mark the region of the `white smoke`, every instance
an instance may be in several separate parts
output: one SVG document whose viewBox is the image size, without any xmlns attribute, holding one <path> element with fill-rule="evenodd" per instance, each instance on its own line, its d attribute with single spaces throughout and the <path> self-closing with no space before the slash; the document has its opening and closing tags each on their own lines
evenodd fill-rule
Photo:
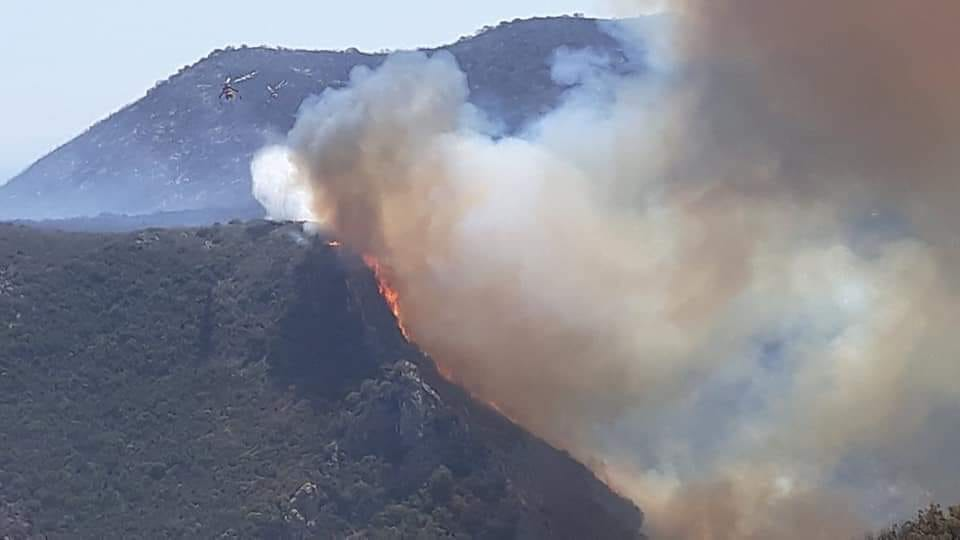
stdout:
<svg viewBox="0 0 960 540">
<path fill-rule="evenodd" d="M 325 220 L 313 212 L 313 196 L 309 186 L 298 182 L 296 172 L 289 153 L 284 146 L 271 146 L 260 151 L 255 157 L 251 167 L 254 197 L 266 208 L 268 219 L 280 221 L 298 221 L 325 224 Z"/>
</svg>

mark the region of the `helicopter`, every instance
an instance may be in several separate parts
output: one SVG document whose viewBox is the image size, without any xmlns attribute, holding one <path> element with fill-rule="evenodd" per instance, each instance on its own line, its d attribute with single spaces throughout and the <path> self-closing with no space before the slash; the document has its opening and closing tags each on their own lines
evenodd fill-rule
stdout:
<svg viewBox="0 0 960 540">
<path fill-rule="evenodd" d="M 254 71 L 235 79 L 231 76 L 227 76 L 223 84 L 219 99 L 224 99 L 228 101 L 231 101 L 236 98 L 243 99 L 238 89 L 234 85 L 251 79 L 256 76 L 257 71 Z"/>
<path fill-rule="evenodd" d="M 288 82 L 286 80 L 282 80 L 275 85 L 267 84 L 266 88 L 268 92 L 273 99 L 279 99 L 279 91 L 284 87 L 288 86 Z"/>
</svg>

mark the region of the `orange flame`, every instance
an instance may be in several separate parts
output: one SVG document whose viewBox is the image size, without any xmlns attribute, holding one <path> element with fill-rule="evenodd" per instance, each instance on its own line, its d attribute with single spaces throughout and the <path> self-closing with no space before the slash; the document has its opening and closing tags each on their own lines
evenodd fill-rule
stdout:
<svg viewBox="0 0 960 540">
<path fill-rule="evenodd" d="M 373 272 L 377 282 L 379 291 L 396 319 L 399 329 L 406 340 L 410 342 L 410 336 L 404 324 L 400 309 L 399 298 L 399 293 L 391 287 L 384 274 L 383 268 L 377 259 L 371 255 L 363 255 L 363 261 Z"/>
<path fill-rule="evenodd" d="M 411 343 L 410 335 L 405 326 L 400 307 L 399 294 L 390 284 L 385 275 L 384 268 L 376 257 L 368 254 L 362 257 L 364 262 L 373 272 L 378 285 L 378 290 L 393 314 L 403 337 Z M 474 398 L 485 403 L 495 411 L 515 424 L 520 425 L 517 420 L 495 402 L 483 399 L 468 390 L 467 392 Z M 445 379 L 458 385 L 457 378 L 449 367 L 434 359 L 434 363 L 439 373 Z"/>
</svg>

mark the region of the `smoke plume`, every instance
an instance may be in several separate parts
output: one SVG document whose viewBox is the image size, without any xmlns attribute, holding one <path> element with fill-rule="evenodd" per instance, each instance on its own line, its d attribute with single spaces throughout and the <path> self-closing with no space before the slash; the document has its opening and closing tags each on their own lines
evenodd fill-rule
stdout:
<svg viewBox="0 0 960 540">
<path fill-rule="evenodd" d="M 848 0 L 839 4 L 822 0 L 676 0 L 669 15 L 621 25 L 616 36 L 631 36 L 630 50 L 645 50 L 646 71 L 634 76 L 603 74 L 604 62 L 592 52 L 557 54 L 554 76 L 578 85 L 557 109 L 514 136 L 492 136 L 482 113 L 469 106 L 466 77 L 449 54 L 398 53 L 376 70 L 357 69 L 348 88 L 330 91 L 304 104 L 285 145 L 264 150 L 253 165 L 256 194 L 274 217 L 318 221 L 355 249 L 377 258 L 399 296 L 404 327 L 447 375 L 555 445 L 567 449 L 647 511 L 656 537 L 691 539 L 842 538 L 932 498 L 960 498 L 960 415 L 960 343 L 952 329 L 960 313 L 957 167 L 960 136 L 960 73 L 955 64 L 960 3 L 952 1 Z"/>
</svg>

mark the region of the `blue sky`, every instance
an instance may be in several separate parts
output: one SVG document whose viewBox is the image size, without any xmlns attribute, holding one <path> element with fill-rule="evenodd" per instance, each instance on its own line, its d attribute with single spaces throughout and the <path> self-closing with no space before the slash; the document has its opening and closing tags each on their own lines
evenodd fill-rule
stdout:
<svg viewBox="0 0 960 540">
<path fill-rule="evenodd" d="M 595 16 L 613 16 L 610 0 L 491 0 L 476 2 L 441 0 L 410 0 L 403 2 L 380 0 L 241 0 L 214 2 L 207 0 L 156 0 L 152 2 L 132 2 L 128 0 L 4 0 L 0 5 L 0 58 L 3 72 L 0 97 L 0 185 L 47 152 L 82 132 L 86 127 L 142 96 L 151 86 L 215 49 L 227 45 L 279 45 L 302 48 L 337 49 L 352 47 L 368 50 L 437 45 L 450 42 L 483 26 L 519 17 L 580 12 Z"/>
</svg>

